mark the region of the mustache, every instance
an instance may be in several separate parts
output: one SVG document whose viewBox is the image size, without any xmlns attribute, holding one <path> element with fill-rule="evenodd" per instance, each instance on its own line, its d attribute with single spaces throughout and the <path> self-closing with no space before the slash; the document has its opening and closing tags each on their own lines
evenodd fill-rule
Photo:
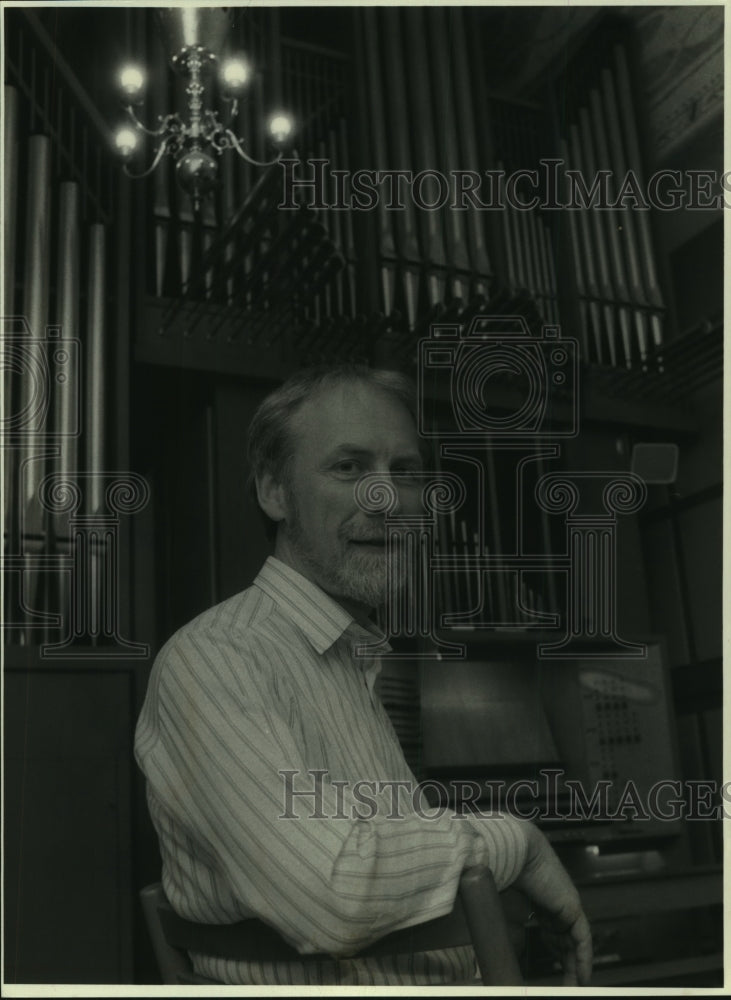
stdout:
<svg viewBox="0 0 731 1000">
<path fill-rule="evenodd" d="M 385 526 L 369 525 L 362 526 L 346 524 L 340 528 L 340 537 L 345 541 L 368 542 L 386 544 L 388 536 L 386 531 Z"/>
</svg>

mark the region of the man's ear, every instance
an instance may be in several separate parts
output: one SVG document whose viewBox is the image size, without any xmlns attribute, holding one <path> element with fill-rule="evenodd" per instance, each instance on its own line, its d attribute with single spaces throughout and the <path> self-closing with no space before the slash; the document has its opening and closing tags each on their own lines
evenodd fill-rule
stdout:
<svg viewBox="0 0 731 1000">
<path fill-rule="evenodd" d="M 259 504 L 268 517 L 275 522 L 283 521 L 287 514 L 287 507 L 284 488 L 282 484 L 276 481 L 270 472 L 264 472 L 256 480 L 256 491 Z"/>
</svg>

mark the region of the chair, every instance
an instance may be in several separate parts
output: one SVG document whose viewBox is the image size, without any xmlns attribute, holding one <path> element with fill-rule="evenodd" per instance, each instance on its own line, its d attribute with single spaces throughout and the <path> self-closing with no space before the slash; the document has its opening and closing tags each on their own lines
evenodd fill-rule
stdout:
<svg viewBox="0 0 731 1000">
<path fill-rule="evenodd" d="M 521 973 L 511 942 L 501 902 L 491 872 L 486 868 L 474 868 L 463 873 L 455 906 L 451 914 L 387 935 L 358 953 L 359 957 L 391 955 L 473 944 L 483 984 L 505 986 L 523 984 Z M 187 951 L 191 951 L 243 961 L 317 961 L 326 956 L 302 956 L 267 925 L 255 918 L 228 925 L 206 925 L 187 920 L 175 914 L 159 882 L 142 889 L 140 896 L 154 951 L 163 982 L 172 985 L 200 985 L 212 982 L 195 974 Z"/>
</svg>

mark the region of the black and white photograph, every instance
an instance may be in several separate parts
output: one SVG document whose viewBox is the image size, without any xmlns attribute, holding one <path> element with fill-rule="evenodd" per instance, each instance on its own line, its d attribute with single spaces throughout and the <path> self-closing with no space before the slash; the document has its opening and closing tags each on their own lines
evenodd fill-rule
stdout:
<svg viewBox="0 0 731 1000">
<path fill-rule="evenodd" d="M 166 993 L 332 995 L 555 993 L 724 992 L 724 842 L 731 810 L 731 781 L 724 767 L 724 226 L 731 203 L 731 171 L 724 171 L 724 4 L 204 4 L 2 3 L 3 241 L 2 263 L 3 993 L 12 996 Z"/>
</svg>

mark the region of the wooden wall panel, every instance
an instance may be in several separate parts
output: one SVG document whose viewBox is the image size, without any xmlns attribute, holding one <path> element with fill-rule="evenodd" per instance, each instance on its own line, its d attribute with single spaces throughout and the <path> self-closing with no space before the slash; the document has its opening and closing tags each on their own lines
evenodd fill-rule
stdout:
<svg viewBox="0 0 731 1000">
<path fill-rule="evenodd" d="M 102 663 L 97 671 L 58 666 L 50 670 L 5 671 L 5 983 L 119 983 L 132 981 L 131 939 L 133 894 L 130 853 L 130 787 L 132 762 L 132 687 L 129 674 Z"/>
<path fill-rule="evenodd" d="M 672 529 L 668 519 L 662 519 L 645 527 L 643 535 L 648 582 L 648 596 L 651 612 L 651 625 L 653 630 L 666 635 L 669 663 L 670 667 L 681 666 L 689 661 L 689 652 L 682 597 L 681 582 L 674 547 Z"/>
<path fill-rule="evenodd" d="M 679 519 L 685 565 L 687 572 L 686 586 L 698 660 L 702 661 L 721 656 L 722 588 L 722 501 L 720 497 L 707 503 L 700 504 L 680 514 Z"/>
<path fill-rule="evenodd" d="M 216 485 L 216 502 L 219 599 L 224 599 L 250 585 L 271 549 L 264 532 L 264 524 L 255 501 L 246 488 L 248 472 L 245 455 L 247 430 L 255 409 L 275 384 L 252 384 L 239 380 L 220 380 L 215 395 Z"/>
</svg>

